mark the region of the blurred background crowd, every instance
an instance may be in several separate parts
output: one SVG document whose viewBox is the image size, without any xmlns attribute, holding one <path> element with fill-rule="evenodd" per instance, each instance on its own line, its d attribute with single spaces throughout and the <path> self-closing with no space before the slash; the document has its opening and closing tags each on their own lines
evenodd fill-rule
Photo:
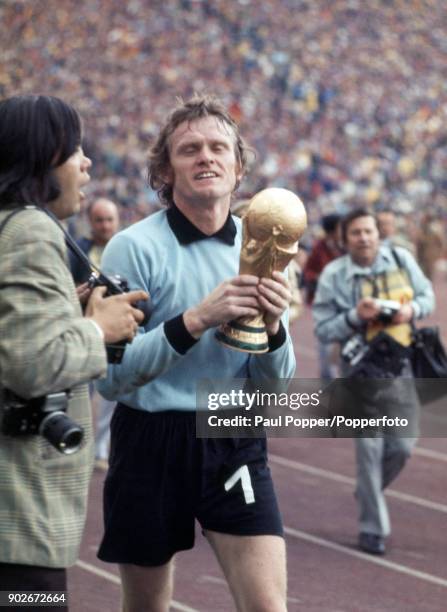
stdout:
<svg viewBox="0 0 447 612">
<path fill-rule="evenodd" d="M 245 199 L 266 186 L 281 186 L 297 192 L 305 203 L 314 228 L 323 214 L 347 212 L 354 205 L 393 209 L 410 232 L 429 219 L 445 225 L 447 218 L 447 10 L 444 0 L 262 0 L 126 0 L 3 0 L 0 4 L 0 97 L 23 92 L 42 92 L 63 97 L 79 109 L 85 121 L 85 150 L 94 162 L 90 194 L 107 196 L 119 205 L 123 225 L 130 224 L 157 206 L 158 196 L 147 185 L 145 168 L 148 148 L 167 110 L 173 106 L 176 96 L 189 97 L 195 92 L 215 92 L 229 105 L 249 144 L 256 150 L 256 161 L 238 196 Z"/>
</svg>

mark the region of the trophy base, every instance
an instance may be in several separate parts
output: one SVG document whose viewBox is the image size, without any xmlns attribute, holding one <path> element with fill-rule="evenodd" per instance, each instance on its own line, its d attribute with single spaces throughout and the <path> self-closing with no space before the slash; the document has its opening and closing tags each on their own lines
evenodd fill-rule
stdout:
<svg viewBox="0 0 447 612">
<path fill-rule="evenodd" d="M 216 339 L 227 347 L 243 352 L 259 354 L 266 353 L 269 349 L 268 336 L 266 332 L 265 326 L 251 326 L 245 325 L 236 320 L 223 325 L 216 330 L 215 335 Z"/>
</svg>

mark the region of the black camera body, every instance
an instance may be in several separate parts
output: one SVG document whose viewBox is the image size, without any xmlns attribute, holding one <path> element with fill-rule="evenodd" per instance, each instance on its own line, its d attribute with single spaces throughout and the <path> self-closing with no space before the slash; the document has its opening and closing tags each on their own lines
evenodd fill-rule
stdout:
<svg viewBox="0 0 447 612">
<path fill-rule="evenodd" d="M 362 359 L 366 355 L 369 350 L 369 346 L 366 340 L 362 334 L 355 334 L 345 343 L 342 349 L 341 354 L 342 358 L 352 367 L 356 366 Z"/>
<path fill-rule="evenodd" d="M 41 435 L 60 452 L 67 455 L 73 454 L 80 449 L 84 435 L 84 429 L 75 423 L 66 413 L 70 393 L 64 391 L 26 400 L 8 389 L 2 389 L 4 414 L 1 426 L 3 435 L 15 437 L 34 434 Z"/>
<path fill-rule="evenodd" d="M 93 289 L 94 287 L 105 286 L 107 290 L 105 297 L 129 292 L 129 287 L 126 279 L 119 275 L 109 276 L 102 273 L 92 273 L 88 281 L 88 286 Z M 123 341 L 113 344 L 106 345 L 108 362 L 112 364 L 117 364 L 121 363 L 127 343 L 124 339 Z M 150 318 L 151 314 L 151 308 L 150 297 L 146 300 L 138 300 L 133 306 L 143 312 L 145 317 L 141 325 L 146 325 Z"/>
<path fill-rule="evenodd" d="M 384 331 L 380 331 L 369 343 L 362 336 L 357 335 L 350 339 L 344 346 L 341 354 L 343 358 L 352 368 L 349 374 L 349 378 L 377 379 L 382 378 L 395 378 L 401 375 L 403 369 L 409 357 L 409 349 L 399 343 Z"/>
<path fill-rule="evenodd" d="M 378 321 L 385 324 L 390 324 L 394 316 L 401 309 L 401 304 L 395 300 L 381 299 L 376 298 L 375 301 L 380 308 L 380 312 L 378 317 Z"/>
</svg>

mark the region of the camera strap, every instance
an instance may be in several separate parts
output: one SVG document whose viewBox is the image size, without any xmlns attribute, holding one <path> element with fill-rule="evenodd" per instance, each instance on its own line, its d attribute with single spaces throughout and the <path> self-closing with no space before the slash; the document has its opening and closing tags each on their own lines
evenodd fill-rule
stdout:
<svg viewBox="0 0 447 612">
<path fill-rule="evenodd" d="M 390 293 L 388 271 L 382 272 L 372 276 L 366 277 L 367 282 L 371 283 L 372 291 L 372 297 L 379 298 L 379 289 L 378 280 L 380 279 L 383 286 L 383 290 L 386 295 L 390 299 Z M 403 265 L 401 260 L 395 248 L 393 246 L 390 250 L 397 267 L 401 274 L 403 273 L 408 283 L 411 284 L 406 267 Z"/>
<path fill-rule="evenodd" d="M 396 249 L 393 247 L 392 246 L 391 251 L 392 255 L 396 263 L 397 267 L 401 270 L 407 271 L 405 267 L 405 266 L 402 265 L 402 262 L 398 254 Z"/>
<path fill-rule="evenodd" d="M 64 236 L 67 247 L 68 247 L 81 263 L 90 273 L 95 272 L 100 275 L 100 270 L 93 264 L 72 237 L 65 229 L 62 224 L 56 216 L 49 210 L 44 208 L 39 208 L 56 223 L 61 230 Z"/>
</svg>

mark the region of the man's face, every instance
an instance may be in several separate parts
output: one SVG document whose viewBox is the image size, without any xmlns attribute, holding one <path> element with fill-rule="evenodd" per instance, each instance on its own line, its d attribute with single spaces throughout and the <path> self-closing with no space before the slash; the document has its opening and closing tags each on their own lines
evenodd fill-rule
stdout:
<svg viewBox="0 0 447 612">
<path fill-rule="evenodd" d="M 90 222 L 93 242 L 98 245 L 103 246 L 106 244 L 119 229 L 119 220 L 117 208 L 113 202 L 106 200 L 97 200 L 91 209 L 89 218 Z"/>
<path fill-rule="evenodd" d="M 84 155 L 82 148 L 80 146 L 63 164 L 55 168 L 53 172 L 58 182 L 60 189 L 60 196 L 48 204 L 48 208 L 60 219 L 64 219 L 78 212 L 81 207 L 81 203 L 85 198 L 82 188 L 90 179 L 88 171 L 92 164 L 90 159 Z"/>
<path fill-rule="evenodd" d="M 395 223 L 395 218 L 393 212 L 382 212 L 377 214 L 377 222 L 380 238 L 384 239 L 394 235 L 396 230 Z"/>
<path fill-rule="evenodd" d="M 355 218 L 349 225 L 346 232 L 346 248 L 352 259 L 356 263 L 361 266 L 371 266 L 377 256 L 379 245 L 379 234 L 374 217 L 369 216 Z"/>
<path fill-rule="evenodd" d="M 235 188 L 236 182 L 243 176 L 240 166 L 236 159 L 235 150 L 235 136 L 231 128 L 213 116 L 209 116 L 189 122 L 185 122 L 179 125 L 169 139 L 170 157 L 170 170 L 165 178 L 166 182 L 173 186 L 173 200 L 180 208 L 203 205 L 207 206 L 222 203 L 229 206 L 231 195 Z"/>
</svg>

